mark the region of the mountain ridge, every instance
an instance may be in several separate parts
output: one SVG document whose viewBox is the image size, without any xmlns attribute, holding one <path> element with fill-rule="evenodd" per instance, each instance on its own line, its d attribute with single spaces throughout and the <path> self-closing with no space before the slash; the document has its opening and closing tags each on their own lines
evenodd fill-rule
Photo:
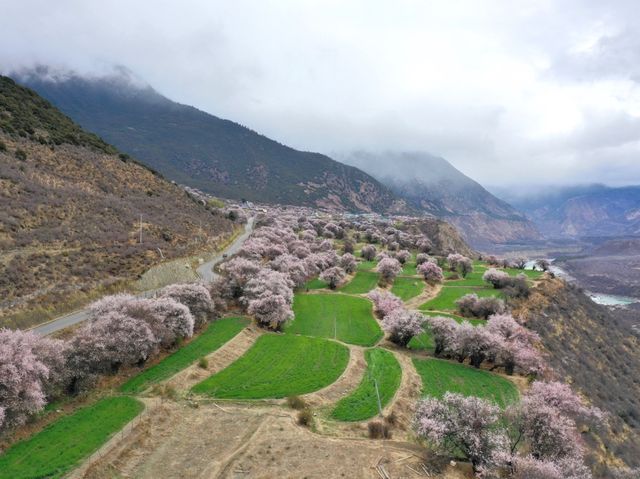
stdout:
<svg viewBox="0 0 640 479">
<path fill-rule="evenodd" d="M 467 240 L 472 242 L 476 247 L 483 247 L 487 244 L 537 240 L 541 238 L 533 224 L 522 214 L 505 201 L 497 198 L 476 181 L 465 175 L 443 158 L 420 152 L 389 152 L 377 154 L 361 151 L 344 156 L 343 160 L 369 172 L 387 186 L 396 194 L 406 199 L 410 206 L 443 218 L 459 228 Z"/>
<path fill-rule="evenodd" d="M 57 79 L 36 71 L 16 74 L 18 81 L 34 89 L 87 129 L 96 132 L 120 149 L 135 156 L 153 168 L 176 181 L 222 197 L 286 204 L 333 208 L 340 210 L 398 212 L 406 210 L 406 205 L 376 180 L 360 170 L 340 163 L 322 154 L 295 150 L 230 120 L 222 119 L 193 107 L 174 102 L 156 92 L 151 86 L 144 87 L 121 75 L 92 78 L 85 78 L 72 74 Z"/>
</svg>

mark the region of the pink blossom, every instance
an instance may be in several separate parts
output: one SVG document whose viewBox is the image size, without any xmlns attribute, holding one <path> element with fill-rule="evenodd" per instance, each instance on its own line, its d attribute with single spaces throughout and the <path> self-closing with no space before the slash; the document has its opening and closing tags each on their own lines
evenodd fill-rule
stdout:
<svg viewBox="0 0 640 479">
<path fill-rule="evenodd" d="M 345 253 L 340 257 L 339 264 L 345 271 L 345 272 L 350 274 L 356 271 L 357 263 L 356 259 L 354 255 L 350 253 Z"/>
<path fill-rule="evenodd" d="M 393 258 L 384 258 L 377 264 L 376 271 L 381 275 L 381 281 L 387 283 L 391 283 L 402 269 L 402 267 L 399 261 Z"/>
<path fill-rule="evenodd" d="M 391 341 L 401 346 L 406 346 L 413 337 L 423 332 L 423 325 L 425 318 L 423 315 L 415 311 L 408 311 L 398 308 L 385 316 L 382 322 L 383 329 L 389 333 Z"/>
<path fill-rule="evenodd" d="M 425 261 L 418 265 L 417 269 L 418 273 L 422 275 L 426 281 L 431 282 L 442 282 L 444 278 L 443 271 L 438 265 L 433 262 L 429 261 Z"/>
<path fill-rule="evenodd" d="M 368 298 L 372 300 L 374 304 L 374 308 L 377 314 L 383 319 L 392 312 L 400 308 L 403 308 L 404 304 L 400 298 L 386 291 L 382 292 L 378 290 L 373 290 L 368 294 Z"/>
<path fill-rule="evenodd" d="M 339 267 L 331 267 L 320 274 L 320 279 L 328 284 L 330 289 L 335 289 L 344 279 L 346 275 L 344 270 Z"/>
<path fill-rule="evenodd" d="M 186 306 L 193 317 L 195 329 L 199 329 L 205 325 L 212 317 L 215 311 L 213 302 L 209 292 L 204 285 L 196 283 L 189 283 L 185 284 L 176 284 L 168 286 L 161 290 L 160 295 L 163 297 L 170 298 Z M 191 334 L 185 335 L 190 336 Z"/>
<path fill-rule="evenodd" d="M 418 402 L 414 423 L 417 434 L 443 449 L 453 454 L 461 453 L 465 455 L 472 464 L 474 472 L 491 465 L 493 457 L 499 453 L 507 450 L 508 440 L 500 424 L 501 412 L 499 407 L 485 400 L 475 397 L 466 397 L 460 394 L 447 392 L 442 399 L 428 398 Z"/>
<path fill-rule="evenodd" d="M 259 323 L 272 329 L 279 330 L 285 322 L 293 318 L 293 312 L 290 305 L 283 296 L 275 295 L 266 295 L 250 300 L 247 312 L 254 316 Z"/>
</svg>

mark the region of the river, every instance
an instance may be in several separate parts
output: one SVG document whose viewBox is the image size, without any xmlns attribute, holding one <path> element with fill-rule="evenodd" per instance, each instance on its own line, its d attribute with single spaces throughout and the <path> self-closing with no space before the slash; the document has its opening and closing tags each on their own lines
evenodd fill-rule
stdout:
<svg viewBox="0 0 640 479">
<path fill-rule="evenodd" d="M 605 306 L 623 306 L 640 302 L 640 298 L 637 298 L 600 293 L 596 292 L 586 291 L 587 296 L 596 303 Z M 558 277 L 570 282 L 577 282 L 576 278 L 572 276 L 563 269 L 553 264 L 550 267 L 550 271 Z M 534 269 L 535 261 L 528 261 L 524 269 Z M 549 263 L 553 263 L 554 259 L 549 259 Z"/>
</svg>

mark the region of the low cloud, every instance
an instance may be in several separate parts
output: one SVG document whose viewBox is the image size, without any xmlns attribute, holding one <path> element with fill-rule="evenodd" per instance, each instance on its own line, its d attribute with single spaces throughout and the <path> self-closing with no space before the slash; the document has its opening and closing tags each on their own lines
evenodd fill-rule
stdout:
<svg viewBox="0 0 640 479">
<path fill-rule="evenodd" d="M 169 98 L 239 122 L 295 148 L 340 154 L 357 150 L 378 151 L 422 151 L 446 158 L 463 172 L 487 185 L 552 184 L 604 181 L 614 185 L 640 183 L 640 22 L 635 1 L 542 1 L 462 0 L 454 2 L 379 1 L 207 1 L 163 2 L 114 0 L 109 2 L 60 1 L 26 0 L 3 5 L 3 27 L 0 31 L 0 64 L 4 72 L 40 64 L 72 69 L 82 74 L 102 74 L 122 64 Z"/>
</svg>

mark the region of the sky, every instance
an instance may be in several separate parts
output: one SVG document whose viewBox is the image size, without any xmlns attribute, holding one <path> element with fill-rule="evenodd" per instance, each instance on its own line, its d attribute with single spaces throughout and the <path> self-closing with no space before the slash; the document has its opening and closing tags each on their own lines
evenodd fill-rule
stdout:
<svg viewBox="0 0 640 479">
<path fill-rule="evenodd" d="M 441 0 L 267 0 L 193 1 L 0 0 L 3 21 L 0 31 L 0 71 L 7 72 L 40 64 L 90 75 L 102 74 L 121 64 L 169 98 L 238 122 L 292 147 L 340 156 L 356 150 L 425 152 L 445 158 L 462 171 L 485 185 L 527 188 L 543 185 L 601 182 L 612 185 L 640 184 L 640 20 L 636 1 L 596 0 Z"/>
</svg>

